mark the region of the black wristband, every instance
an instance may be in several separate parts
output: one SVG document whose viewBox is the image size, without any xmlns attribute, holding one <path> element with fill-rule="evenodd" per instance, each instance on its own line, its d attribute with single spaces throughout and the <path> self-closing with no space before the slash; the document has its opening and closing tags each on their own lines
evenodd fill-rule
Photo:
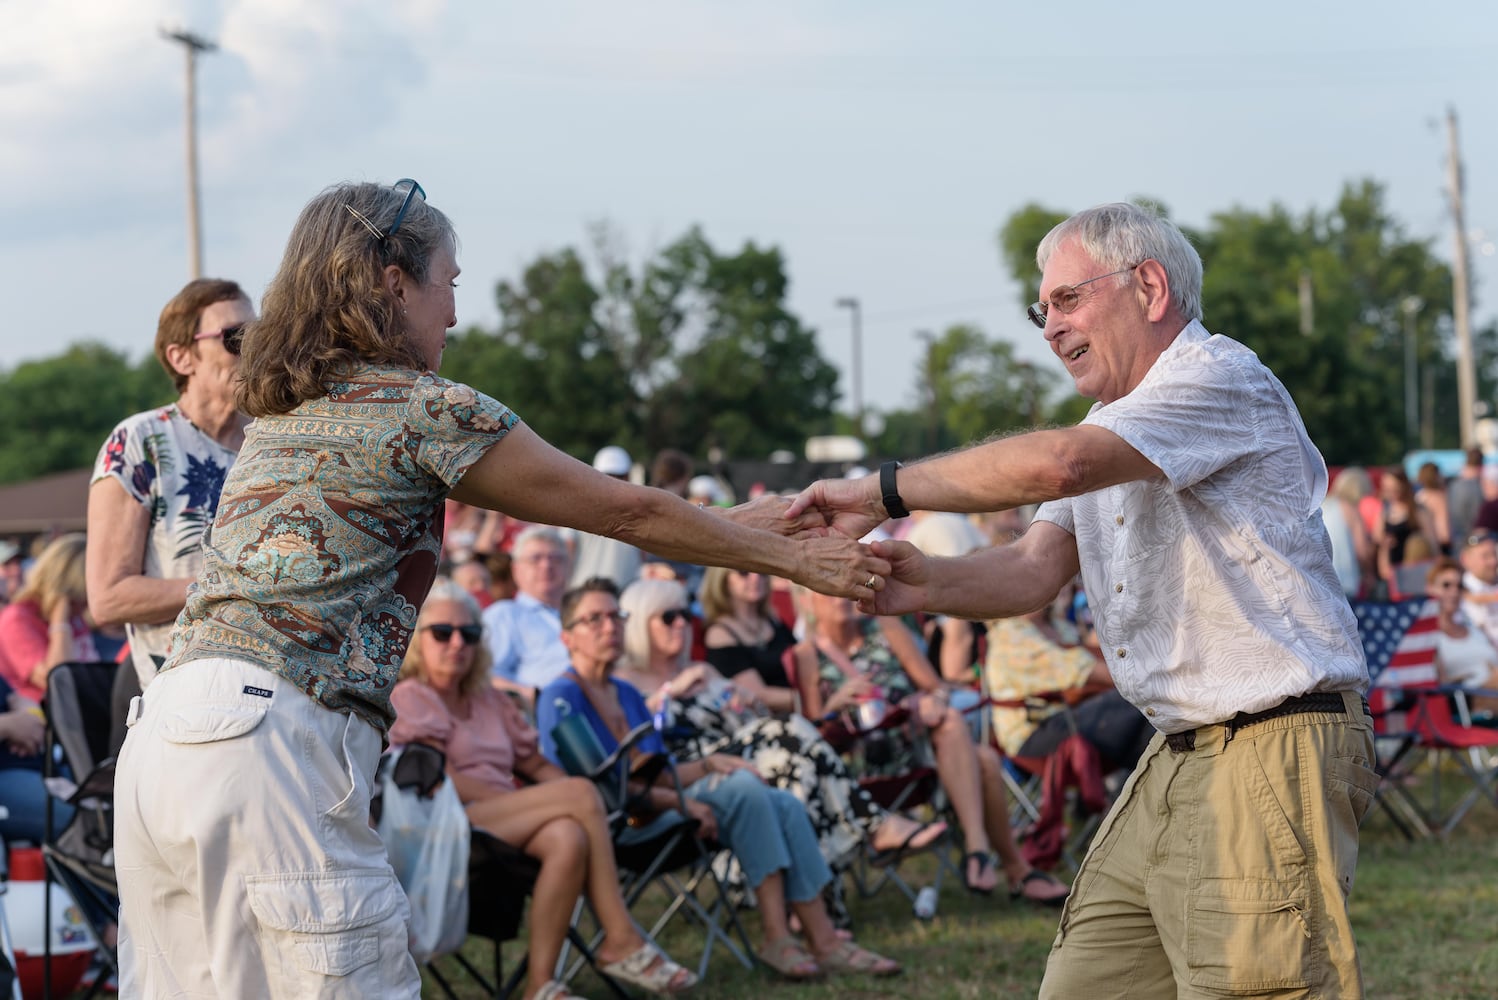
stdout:
<svg viewBox="0 0 1498 1000">
<path fill-rule="evenodd" d="M 898 461 L 886 461 L 879 467 L 880 485 L 883 504 L 889 517 L 897 519 L 908 517 L 910 513 L 899 494 L 896 483 L 896 470 L 902 466 Z"/>
</svg>

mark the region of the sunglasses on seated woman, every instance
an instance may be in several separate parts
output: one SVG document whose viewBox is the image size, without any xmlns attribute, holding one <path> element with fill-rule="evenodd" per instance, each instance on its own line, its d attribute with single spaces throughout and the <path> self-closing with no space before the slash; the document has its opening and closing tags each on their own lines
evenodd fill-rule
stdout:
<svg viewBox="0 0 1498 1000">
<path fill-rule="evenodd" d="M 675 609 L 669 609 L 660 613 L 660 617 L 663 623 L 669 627 L 674 625 L 679 619 L 685 622 L 690 622 L 690 611 L 685 608 L 679 608 Z"/>
<path fill-rule="evenodd" d="M 426 625 L 425 630 L 429 632 L 436 641 L 445 644 L 451 641 L 454 631 L 460 635 L 463 645 L 468 646 L 476 645 L 480 641 L 482 634 L 482 625 L 456 625 L 444 623 Z"/>
</svg>

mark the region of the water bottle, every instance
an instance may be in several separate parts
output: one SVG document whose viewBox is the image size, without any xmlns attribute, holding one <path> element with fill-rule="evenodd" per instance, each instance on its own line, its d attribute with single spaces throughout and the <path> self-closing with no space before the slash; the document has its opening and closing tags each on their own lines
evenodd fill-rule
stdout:
<svg viewBox="0 0 1498 1000">
<path fill-rule="evenodd" d="M 933 918 L 936 912 L 938 899 L 938 893 L 934 887 L 928 885 L 919 890 L 913 907 L 915 916 L 922 920 L 929 920 Z"/>
</svg>

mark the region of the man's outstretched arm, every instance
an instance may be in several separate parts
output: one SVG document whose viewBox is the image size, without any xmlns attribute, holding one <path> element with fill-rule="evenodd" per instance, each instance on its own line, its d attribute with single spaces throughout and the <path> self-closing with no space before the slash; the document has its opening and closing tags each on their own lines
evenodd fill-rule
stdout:
<svg viewBox="0 0 1498 1000">
<path fill-rule="evenodd" d="M 1075 540 L 1070 533 L 1050 522 L 1038 521 L 1017 541 L 955 558 L 928 557 L 907 542 L 875 542 L 874 551 L 889 560 L 893 570 L 872 602 L 860 601 L 859 608 L 869 614 L 894 615 L 922 611 L 979 620 L 1020 615 L 1044 606 L 1079 570 Z"/>
<path fill-rule="evenodd" d="M 996 440 L 905 466 L 898 471 L 895 483 L 906 508 L 969 513 L 994 511 L 1085 493 L 1105 487 L 1160 475 L 1158 468 L 1119 436 L 1098 426 L 1082 425 L 1070 428 L 1037 431 Z M 820 510 L 832 528 L 850 537 L 861 537 L 886 519 L 878 475 L 855 480 L 822 480 L 807 488 L 785 512 L 792 518 L 809 509 Z"/>
</svg>

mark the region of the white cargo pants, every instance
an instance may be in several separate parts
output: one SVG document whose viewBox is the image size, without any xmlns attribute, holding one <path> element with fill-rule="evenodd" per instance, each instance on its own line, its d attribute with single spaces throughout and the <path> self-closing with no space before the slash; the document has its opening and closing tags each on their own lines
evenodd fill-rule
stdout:
<svg viewBox="0 0 1498 1000">
<path fill-rule="evenodd" d="M 376 729 L 356 717 L 328 710 L 276 674 L 252 663 L 206 658 L 161 673 L 132 708 L 130 729 L 119 759 L 116 783 L 116 865 L 122 904 L 120 948 L 122 997 L 417 998 L 420 977 L 408 951 L 408 905 L 367 816 L 381 741 Z"/>
</svg>

